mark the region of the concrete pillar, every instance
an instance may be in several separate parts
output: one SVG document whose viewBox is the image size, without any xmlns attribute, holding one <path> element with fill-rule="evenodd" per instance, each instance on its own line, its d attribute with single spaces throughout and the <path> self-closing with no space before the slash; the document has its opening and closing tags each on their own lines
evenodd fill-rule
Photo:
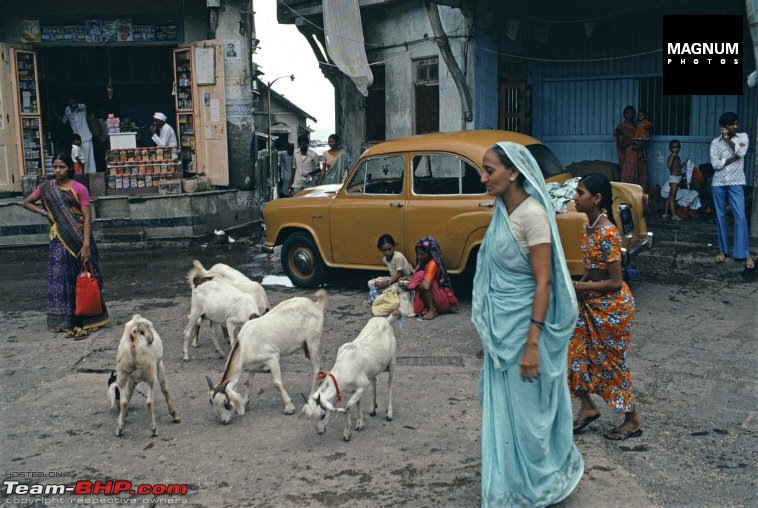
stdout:
<svg viewBox="0 0 758 508">
<path fill-rule="evenodd" d="M 252 20 L 252 0 L 222 0 L 218 13 L 218 22 L 215 37 L 223 46 L 227 131 L 227 144 L 229 167 L 229 187 L 249 191 L 254 179 L 251 178 L 255 162 L 251 157 L 251 150 L 255 128 L 252 99 L 252 40 L 254 28 Z M 236 48 L 237 57 L 226 56 L 226 45 L 231 42 Z"/>
</svg>

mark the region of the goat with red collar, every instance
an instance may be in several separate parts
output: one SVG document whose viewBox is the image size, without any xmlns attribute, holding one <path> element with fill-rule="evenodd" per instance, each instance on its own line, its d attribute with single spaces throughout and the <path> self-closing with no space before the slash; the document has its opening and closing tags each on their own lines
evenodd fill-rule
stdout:
<svg viewBox="0 0 758 508">
<path fill-rule="evenodd" d="M 377 408 L 376 387 L 376 377 L 383 372 L 388 372 L 388 402 L 386 416 L 387 421 L 393 420 L 392 401 L 392 385 L 396 362 L 396 323 L 400 316 L 399 311 L 395 311 L 388 317 L 375 317 L 369 320 L 355 340 L 340 347 L 333 367 L 328 374 L 322 372 L 320 376 L 323 380 L 318 389 L 309 397 L 300 414 L 312 419 L 316 419 L 316 429 L 318 434 L 324 433 L 330 414 L 334 412 L 345 413 L 346 417 L 343 440 L 350 441 L 352 433 L 352 414 L 354 406 L 357 413 L 357 420 L 355 430 L 361 431 L 365 425 L 364 416 L 360 406 L 360 400 L 364 392 L 371 385 L 373 397 L 369 414 L 375 417 Z M 353 392 L 344 408 L 335 408 L 333 404 L 340 401 L 344 392 Z"/>
</svg>

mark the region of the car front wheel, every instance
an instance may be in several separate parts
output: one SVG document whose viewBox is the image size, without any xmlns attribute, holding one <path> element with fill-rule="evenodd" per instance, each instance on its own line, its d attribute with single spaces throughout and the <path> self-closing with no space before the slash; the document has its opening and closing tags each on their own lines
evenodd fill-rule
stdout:
<svg viewBox="0 0 758 508">
<path fill-rule="evenodd" d="M 326 268 L 313 239 L 308 234 L 302 233 L 295 233 L 287 238 L 283 244 L 281 252 L 281 263 L 286 274 L 292 281 L 296 285 L 302 287 L 316 287 L 324 282 Z"/>
</svg>

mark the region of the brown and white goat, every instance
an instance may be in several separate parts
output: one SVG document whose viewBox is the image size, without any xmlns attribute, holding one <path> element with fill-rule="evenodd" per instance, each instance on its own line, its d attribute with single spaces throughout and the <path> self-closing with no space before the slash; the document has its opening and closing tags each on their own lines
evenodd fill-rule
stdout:
<svg viewBox="0 0 758 508">
<path fill-rule="evenodd" d="M 311 393 L 315 389 L 320 363 L 320 345 L 323 332 L 324 311 L 327 303 L 327 292 L 322 289 L 315 293 L 316 301 L 302 296 L 283 301 L 263 316 L 245 323 L 239 333 L 237 340 L 227 358 L 224 372 L 221 380 L 215 387 L 210 378 L 206 377 L 210 390 L 210 399 L 213 410 L 221 423 L 228 423 L 235 412 L 241 416 L 245 413 L 248 391 L 252 383 L 255 372 L 267 368 L 271 373 L 274 386 L 278 389 L 285 405 L 284 414 L 294 414 L 295 408 L 291 399 L 282 384 L 279 360 L 281 356 L 289 355 L 302 348 L 311 363 L 313 373 L 311 387 Z M 244 387 L 244 393 L 240 394 L 240 379 L 245 370 L 249 374 L 247 386 Z"/>
<path fill-rule="evenodd" d="M 120 409 L 115 434 L 119 437 L 123 431 L 128 410 L 128 405 L 136 385 L 142 381 L 147 387 L 146 405 L 148 420 L 148 425 L 154 437 L 158 434 L 153 408 L 155 385 L 157 380 L 167 402 L 169 413 L 177 424 L 181 420 L 172 404 L 166 384 L 165 369 L 163 361 L 163 348 L 161 338 L 153 326 L 152 322 L 136 314 L 126 324 L 117 350 L 116 367 L 116 384 L 120 393 L 119 405 Z"/>
<path fill-rule="evenodd" d="M 340 347 L 333 367 L 329 373 L 323 376 L 323 381 L 319 387 L 308 399 L 300 414 L 316 420 L 316 429 L 318 434 L 323 434 L 332 412 L 346 413 L 343 441 L 351 440 L 352 413 L 354 407 L 357 412 L 357 420 L 355 430 L 361 431 L 365 425 L 364 416 L 360 406 L 360 399 L 370 384 L 373 394 L 369 415 L 375 416 L 377 407 L 376 392 L 376 376 L 384 371 L 388 371 L 388 402 L 386 420 L 391 421 L 393 417 L 392 402 L 392 387 L 396 361 L 396 323 L 400 316 L 399 311 L 395 311 L 388 317 L 375 317 L 370 319 L 355 340 Z M 344 408 L 334 408 L 333 403 L 342 399 L 342 393 L 353 393 Z"/>
</svg>

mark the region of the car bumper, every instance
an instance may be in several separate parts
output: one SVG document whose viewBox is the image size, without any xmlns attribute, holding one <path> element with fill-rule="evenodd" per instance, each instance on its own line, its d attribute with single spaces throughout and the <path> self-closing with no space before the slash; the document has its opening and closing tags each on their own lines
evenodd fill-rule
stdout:
<svg viewBox="0 0 758 508">
<path fill-rule="evenodd" d="M 644 240 L 628 249 L 622 248 L 622 265 L 627 266 L 630 262 L 632 258 L 638 254 L 641 250 L 645 249 L 649 249 L 653 247 L 654 241 L 654 237 L 652 232 L 648 232 Z"/>
</svg>

